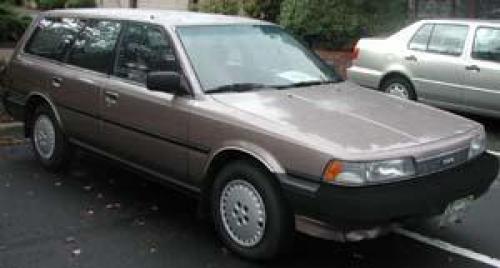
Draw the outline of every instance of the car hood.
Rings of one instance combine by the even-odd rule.
[[[406,148],[435,142],[441,140],[465,134],[481,127],[478,123],[444,111],[418,103],[401,99],[378,92],[360,87],[350,82],[343,82],[335,84],[285,90],[265,90],[243,93],[212,94],[213,98],[226,105],[252,116],[245,119],[246,123],[266,126],[267,130],[278,133],[286,138],[293,139],[309,143],[316,147],[327,148],[331,150],[341,150],[347,153],[363,154],[369,152]]]

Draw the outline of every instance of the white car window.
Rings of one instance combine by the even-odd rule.
[[[462,54],[467,36],[468,32],[468,26],[458,25],[451,25],[439,24],[435,25],[427,50],[431,52],[449,55],[453,55],[457,56]]]
[[[432,31],[435,25],[431,24],[425,24],[417,31],[410,42],[409,47],[409,49],[413,50],[422,51],[426,51]]]

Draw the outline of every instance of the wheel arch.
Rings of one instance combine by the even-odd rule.
[[[415,90],[415,85],[408,75],[406,74],[402,71],[389,71],[391,72],[387,72],[380,80],[378,87],[379,90],[382,90],[382,87],[387,80],[394,77],[400,77],[406,80],[410,83],[414,90]]]
[[[239,160],[247,161],[256,165],[269,173],[276,185],[279,185],[280,181],[278,175],[285,172],[279,163],[267,153],[260,152],[240,146],[232,145],[230,146],[225,146],[215,151],[211,155],[208,160],[204,170],[202,187],[201,191],[202,193],[200,205],[201,210],[200,211],[202,215],[205,215],[208,209],[208,201],[210,197],[211,190],[217,174],[223,168],[230,163]]]
[[[37,107],[44,104],[48,106],[53,112],[58,124],[64,132],[63,124],[62,124],[61,118],[55,105],[51,100],[51,99],[42,93],[36,92],[32,92],[34,93],[30,93],[26,99],[26,104],[24,112],[25,130],[25,137],[29,137],[31,133],[31,127],[29,123],[32,119],[32,117]]]
[[[273,174],[285,173],[284,169],[271,155],[271,154],[259,147],[255,147],[252,149],[246,148],[242,146],[228,145],[214,151],[209,158],[204,169],[204,184],[214,176],[223,166],[232,161],[241,160],[252,162],[269,172]]]

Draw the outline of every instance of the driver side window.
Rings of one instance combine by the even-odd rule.
[[[178,67],[173,50],[167,37],[159,26],[150,25],[142,23],[129,23],[125,30],[118,50],[116,62],[114,70],[114,75],[140,83],[145,84],[148,72],[157,71],[177,71]]]

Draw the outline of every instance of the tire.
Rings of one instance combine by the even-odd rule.
[[[384,81],[382,85],[380,90],[388,94],[389,94],[406,99],[413,100],[417,100],[417,96],[413,86],[409,80],[403,77],[399,76],[392,76]]]
[[[67,140],[55,118],[53,111],[45,105],[41,105],[36,108],[34,113],[31,117],[30,128],[31,131],[30,136],[34,153],[36,157],[45,169],[52,172],[58,171],[67,166],[71,159],[73,153],[73,149]]]
[[[216,230],[220,238],[228,249],[245,258],[253,260],[268,260],[286,252],[292,244],[294,235],[294,224],[293,217],[287,204],[279,191],[279,187],[269,173],[256,165],[243,161],[237,161],[228,165],[218,174],[212,187],[211,204],[211,210]],[[260,235],[252,230],[247,233],[241,231],[256,229],[261,231]],[[235,230],[231,230],[228,226],[232,226]],[[262,209],[259,211],[259,203]]]

